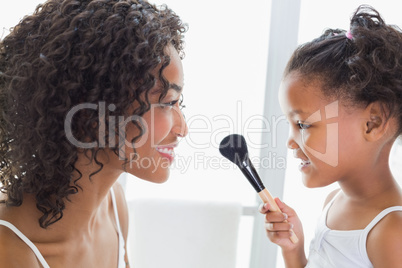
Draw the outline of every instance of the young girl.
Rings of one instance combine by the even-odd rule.
[[[173,151],[180,138],[186,135],[187,127],[180,109],[183,80],[181,58],[185,28],[178,16],[165,6],[159,9],[143,0],[51,0],[38,7],[33,15],[25,17],[0,44],[0,253],[1,267],[129,267],[126,248],[128,221],[127,209],[122,188],[115,182],[124,171],[143,179],[153,182],[164,182],[169,177],[169,167],[174,158]]]
[[[347,267],[374,267],[389,268],[402,267],[402,193],[390,170],[388,162],[391,147],[402,132],[402,34],[399,28],[385,24],[377,11],[367,6],[360,6],[352,18],[349,31],[335,30],[328,30],[320,37],[299,47],[293,54],[286,68],[279,95],[280,104],[290,123],[290,134],[287,145],[301,162],[299,167],[304,184],[308,187],[322,187],[338,181],[340,189],[330,194],[325,203],[323,212],[316,229],[315,237],[310,245],[309,258],[305,256],[302,226],[294,210],[276,198],[276,201],[283,213],[269,211],[269,207],[266,203],[260,209],[265,215],[267,237],[281,247],[286,267],[342,268]],[[299,238],[299,242],[294,244],[289,240],[291,228]]]

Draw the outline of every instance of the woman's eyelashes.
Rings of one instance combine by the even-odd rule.
[[[311,125],[305,122],[298,120],[296,123],[296,124],[298,128],[304,130],[302,129],[307,129],[311,127]]]
[[[171,109],[176,106],[177,107],[181,109],[184,108],[184,107],[180,101],[181,100],[172,100],[174,101],[164,102],[163,102],[159,104],[162,109]]]
[[[182,109],[186,108],[185,104],[184,106],[183,104],[184,98],[182,93],[179,100],[179,108]]]
[[[161,102],[161,107],[164,108],[170,108],[176,105],[179,101],[180,100],[173,100],[173,101],[162,103]]]
[[[175,106],[176,106],[181,109],[185,108],[185,105],[183,105],[183,98],[181,94],[181,97],[179,99],[171,101],[165,102],[161,102],[160,104],[161,108],[171,108]]]

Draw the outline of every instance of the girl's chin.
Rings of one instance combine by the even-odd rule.
[[[331,184],[333,183],[327,181],[327,182],[320,180],[320,177],[313,178],[312,176],[309,176],[305,174],[303,174],[302,179],[303,185],[308,188],[313,189],[311,188],[316,188],[325,187]]]
[[[317,183],[318,182],[313,179],[315,178],[313,178],[308,174],[302,173],[302,181],[305,187],[309,188],[313,188],[320,187]]]

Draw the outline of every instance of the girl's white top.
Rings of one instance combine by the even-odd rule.
[[[308,258],[307,268],[338,268],[342,267],[365,268],[372,268],[373,266],[368,257],[366,247],[367,237],[372,228],[384,217],[390,213],[396,211],[402,211],[402,206],[389,207],[381,212],[362,230],[352,230],[342,231],[329,229],[326,224],[327,213],[337,195],[336,195],[325,207],[319,219],[315,232],[315,236],[310,245],[309,257]]]

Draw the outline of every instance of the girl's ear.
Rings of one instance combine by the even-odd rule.
[[[366,141],[376,141],[383,137],[385,133],[386,134],[389,127],[389,120],[387,120],[384,110],[384,107],[378,102],[373,102],[366,107],[365,111],[365,115],[366,121],[365,119],[364,134]]]

